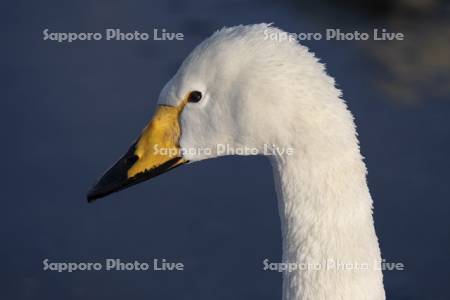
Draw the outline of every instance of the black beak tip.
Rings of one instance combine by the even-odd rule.
[[[132,181],[127,178],[127,170],[138,160],[138,156],[134,155],[135,147],[135,142],[130,148],[126,154],[121,158],[107,171],[102,175],[94,185],[88,192],[86,196],[87,202],[89,203],[93,202],[98,199],[106,196],[112,193],[120,190],[130,185]]]
[[[114,182],[105,185],[103,181],[101,180],[91,188],[88,192],[86,196],[87,203],[91,203],[99,199],[109,195],[113,193],[126,187],[126,182]]]
[[[93,193],[89,192],[86,196],[86,199],[88,203],[92,203],[93,202],[97,199]]]
[[[102,197],[101,193],[99,193],[97,189],[94,187],[87,192],[86,199],[88,203],[91,203],[98,199]]]
[[[156,168],[139,173],[131,178],[127,178],[126,172],[129,168],[130,161],[126,156],[120,160],[101,177],[97,182],[89,191],[86,196],[87,203],[91,203],[98,199],[129,187],[159,175],[165,172],[188,162],[187,160],[180,164],[177,164],[181,158],[177,157],[171,159]]]

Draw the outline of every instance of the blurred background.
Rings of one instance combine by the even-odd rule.
[[[85,202],[85,193],[96,178],[122,154],[151,117],[160,90],[193,48],[214,31],[224,26],[269,22],[289,32],[324,32],[326,28],[338,28],[346,32],[370,32],[375,28],[404,33],[405,41],[303,41],[326,64],[329,74],[335,78],[356,118],[362,149],[369,171],[368,179],[375,206],[375,221],[383,256],[388,262],[404,262],[406,270],[383,273],[388,299],[450,299],[450,187],[449,183],[450,151],[450,35],[449,2],[433,0],[359,1],[203,1],[191,2],[178,0],[136,1],[19,1],[0,3],[2,40],[0,68],[3,173],[1,197],[0,298],[5,299],[214,299],[281,299],[281,273],[262,271],[262,260],[281,261],[281,234],[270,164],[263,157],[229,157],[208,161],[182,168],[90,205]],[[184,262],[185,272],[89,272],[61,273],[42,271],[42,261],[46,258],[55,261],[101,261],[106,258],[147,261],[157,258]],[[90,41],[67,43],[44,41],[42,31],[47,28],[52,32],[104,32],[104,28],[119,28],[124,32],[132,31],[151,32],[155,28],[184,33],[184,41]]]

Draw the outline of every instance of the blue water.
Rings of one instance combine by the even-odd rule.
[[[80,1],[69,3],[46,1],[2,3],[2,49],[0,75],[2,91],[2,148],[3,166],[1,196],[3,207],[1,211],[0,294],[2,299],[200,299],[279,299],[281,295],[281,277],[279,273],[262,271],[262,260],[281,261],[280,227],[270,165],[261,157],[226,157],[185,167],[90,205],[85,202],[85,193],[96,177],[124,152],[151,116],[160,90],[192,48],[215,30],[227,25],[272,22],[290,32],[321,32],[328,27],[371,29],[374,22],[384,27],[383,20],[370,20],[356,11],[284,1],[205,1],[194,3],[183,1]],[[432,65],[405,73],[415,73],[419,80],[397,83],[404,77],[386,79],[396,87],[402,86],[416,98],[403,92],[393,93],[380,88],[380,81],[387,78],[389,65],[375,57],[383,50],[367,42],[306,41],[306,45],[326,63],[329,73],[335,78],[356,118],[362,150],[369,170],[369,183],[375,204],[375,221],[384,259],[405,264],[406,271],[384,272],[388,299],[450,299],[450,220],[449,182],[450,152],[450,104],[445,88],[449,82],[436,84],[430,76]],[[184,262],[184,272],[79,272],[69,273],[43,272],[42,261],[46,258],[55,261],[102,261],[106,258],[147,261],[157,258]],[[124,31],[152,31],[154,27],[185,33],[183,42],[168,41],[120,42],[102,41],[61,44],[42,40],[42,30],[61,32],[102,31],[106,28],[119,28]],[[431,83],[422,88],[418,83],[431,79]],[[444,89],[444,93],[436,94],[437,87]]]

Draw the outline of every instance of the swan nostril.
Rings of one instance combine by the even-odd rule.
[[[140,158],[136,155],[134,155],[127,157],[125,160],[125,165],[129,167],[130,167]]]

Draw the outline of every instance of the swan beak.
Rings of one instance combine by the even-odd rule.
[[[159,105],[150,123],[146,126],[138,139],[131,147],[126,154],[113,165],[98,181],[87,194],[87,200],[90,202],[154,177],[188,162],[182,157],[179,145],[179,140],[181,133],[179,121],[179,116],[184,106],[183,103],[176,107],[164,105]]]

